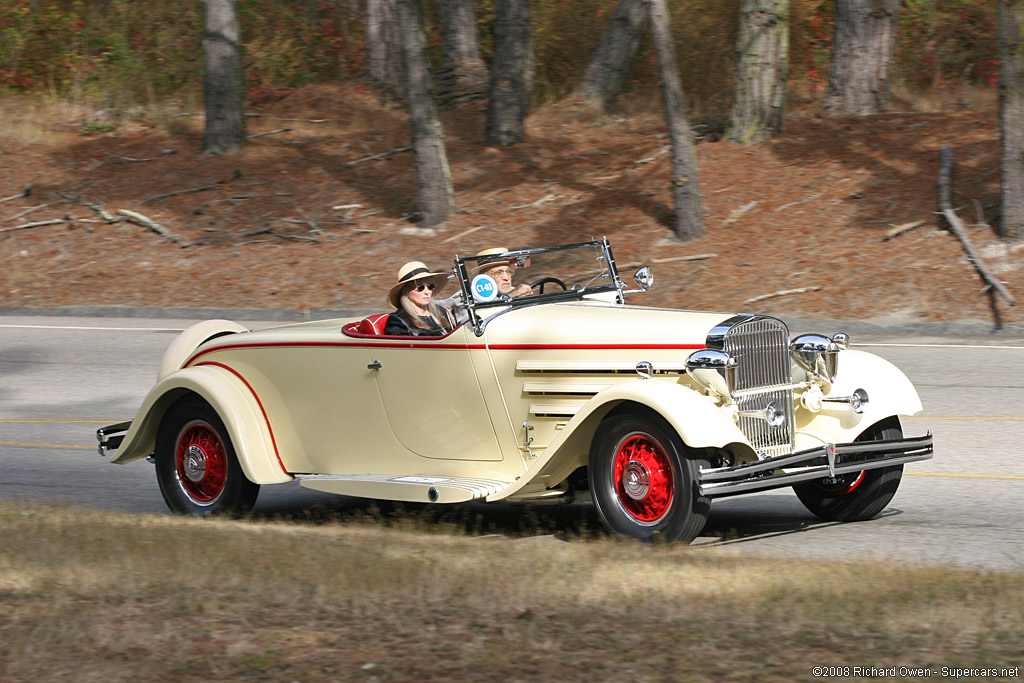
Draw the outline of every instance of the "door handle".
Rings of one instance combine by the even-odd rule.
[[[382,365],[379,360],[374,360],[372,363],[368,364],[367,368],[373,370],[379,370],[382,366]]]

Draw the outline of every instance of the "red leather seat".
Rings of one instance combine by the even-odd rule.
[[[390,313],[382,313],[373,315],[363,319],[358,324],[355,331],[358,333],[368,335],[380,335],[384,334],[384,330]]]

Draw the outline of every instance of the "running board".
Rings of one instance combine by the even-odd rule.
[[[415,475],[380,474],[376,475],[307,475],[295,475],[302,487],[334,494],[374,499],[404,501],[408,502],[457,503],[483,499],[496,494],[512,485],[511,483],[485,479]]]

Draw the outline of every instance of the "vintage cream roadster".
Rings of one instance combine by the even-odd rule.
[[[631,290],[620,277],[607,239],[570,245],[507,252],[517,282],[533,285],[531,295],[501,297],[474,257],[454,258],[451,280],[462,297],[470,321],[442,337],[385,337],[383,314],[354,319],[314,321],[255,331],[224,320],[203,321],[180,334],[165,352],[157,381],[132,421],[98,429],[99,450],[117,464],[150,457],[167,505],[179,514],[241,513],[253,506],[260,486],[297,480],[303,487],[349,496],[430,503],[591,499],[606,527],[615,534],[689,542],[702,531],[714,498],[790,486],[809,511],[826,520],[853,521],[875,517],[895,495],[905,463],[932,457],[932,434],[904,438],[899,418],[922,410],[915,388],[900,370],[877,356],[850,348],[846,334],[792,336],[783,321],[769,316],[658,309],[625,304],[627,295],[645,292],[654,282],[649,267],[638,270]]]

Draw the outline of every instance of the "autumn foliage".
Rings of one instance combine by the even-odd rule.
[[[36,92],[109,106],[150,103],[172,97],[195,98],[201,86],[202,1],[154,2],[143,0],[0,0],[0,88],[10,91]],[[365,68],[361,3],[351,0],[237,0],[245,46],[247,88],[251,99],[270,100],[288,89],[319,82],[359,79]],[[908,88],[927,88],[964,83],[994,88],[996,75],[995,8],[986,0],[904,0],[901,21],[896,79]],[[669,3],[678,58],[690,105],[709,110],[725,110],[730,93],[739,0],[677,0]],[[575,86],[618,0],[573,0],[573,2],[534,2],[533,17],[537,63],[535,98],[540,102],[561,98]],[[795,93],[813,97],[823,88],[832,37],[832,0],[791,0],[791,84]],[[626,86],[626,96],[652,96],[657,86],[653,51],[648,41],[641,49]],[[494,12],[491,0],[476,0],[480,40],[485,59],[489,59]],[[435,0],[424,0],[428,43],[438,63],[441,49]]]

